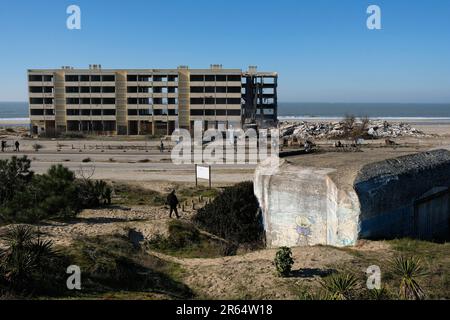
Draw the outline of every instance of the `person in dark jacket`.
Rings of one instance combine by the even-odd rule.
[[[177,220],[179,217],[177,209],[177,206],[179,202],[175,194],[175,190],[172,190],[170,194],[167,196],[166,205],[167,203],[170,207],[170,211],[169,215],[171,219],[172,217],[172,212],[174,212],[176,216]]]
[[[19,146],[20,148],[20,144],[19,141],[16,141],[15,144],[15,151],[18,152],[20,151]]]
[[[1,144],[1,152],[5,152],[6,145],[6,141],[3,141],[2,139]]]

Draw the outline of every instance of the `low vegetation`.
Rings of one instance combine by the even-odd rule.
[[[193,293],[189,288],[178,280],[181,271],[179,266],[159,259],[153,256],[145,254],[142,250],[134,247],[127,237],[119,235],[111,235],[80,239],[65,251],[71,262],[79,266],[83,271],[83,295],[96,294],[105,294],[114,292],[157,293],[163,294],[168,298],[193,298]]]
[[[36,175],[30,170],[31,162],[27,157],[18,158],[13,156],[10,160],[0,160],[0,194],[0,223],[32,223],[51,218],[65,219],[73,217],[83,209],[97,206],[104,203],[109,203],[111,198],[111,189],[102,181],[93,182],[88,179],[76,179],[74,173],[61,165],[52,165],[46,173],[41,175]]]
[[[32,227],[19,225],[8,230],[1,238],[6,248],[0,251],[0,295],[5,294],[14,297],[40,295],[54,295],[63,294],[65,290],[65,282],[66,276],[65,271],[67,263],[66,259],[59,253],[55,250],[51,241],[45,241],[40,239],[40,234]]]
[[[126,237],[117,235],[80,239],[68,248],[55,249],[52,241],[42,241],[38,232],[30,226],[13,226],[1,239],[7,247],[0,252],[0,297],[5,296],[11,298],[58,297],[72,297],[86,298],[120,292],[129,293],[136,297],[152,298],[151,293],[161,294],[165,298],[185,299],[194,297],[192,291],[185,285],[176,279],[182,270],[176,265],[146,254],[140,250],[135,248]],[[78,265],[82,271],[82,291],[71,291],[67,289],[66,283],[67,275],[65,271],[69,265]]]
[[[168,235],[167,237],[157,234],[147,244],[149,249],[159,251],[163,253],[179,257],[188,258],[211,258],[232,255],[236,253],[236,246],[221,239],[214,238],[201,232],[191,223],[178,220],[170,220],[168,227]]]
[[[289,276],[291,272],[292,266],[294,262],[292,258],[292,252],[290,248],[286,247],[281,247],[277,252],[275,257],[275,261],[274,262],[276,267],[277,273],[279,276],[284,277]]]
[[[238,244],[252,244],[258,246],[262,245],[263,235],[263,229],[261,216],[258,203],[253,191],[253,182],[243,182],[227,188],[216,197],[211,203],[207,204],[197,212],[194,218],[194,222],[201,228],[228,241]]]

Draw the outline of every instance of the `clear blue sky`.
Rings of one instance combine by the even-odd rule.
[[[220,63],[225,67],[246,69],[248,65],[256,65],[262,70],[279,72],[279,101],[306,102],[450,102],[450,0],[283,0],[275,1],[253,0],[169,0],[121,1],[91,0],[87,1],[43,0],[38,1],[0,0],[0,101],[27,101],[26,68],[58,68],[63,65],[83,67],[96,63],[106,68],[174,68],[180,65],[188,65],[193,68],[206,67],[213,63]],[[371,4],[378,4],[382,10],[382,31],[371,31],[366,28],[366,9]],[[80,5],[82,14],[82,30],[66,29],[66,7],[71,4]]]

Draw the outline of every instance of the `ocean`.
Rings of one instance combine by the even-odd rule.
[[[279,119],[300,119],[317,118],[336,119],[341,118],[347,114],[351,114],[359,117],[366,116],[371,118],[396,119],[429,119],[446,121],[450,121],[450,103],[446,104],[424,104],[410,103],[406,104],[396,103],[303,103],[285,103],[281,102],[279,105]],[[9,120],[28,121],[28,106],[27,102],[0,102],[0,121],[5,119]]]

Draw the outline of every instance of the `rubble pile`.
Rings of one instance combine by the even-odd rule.
[[[343,121],[337,122],[314,122],[300,121],[296,122],[288,121],[280,122],[280,137],[288,139],[294,138],[302,140],[307,139],[329,139],[344,138],[349,135],[352,131],[361,128],[361,123],[356,122],[353,126],[349,128],[347,123]],[[365,127],[365,129],[361,136],[377,138],[415,137],[424,137],[426,134],[416,129],[407,123],[391,123],[381,120],[371,120]]]

